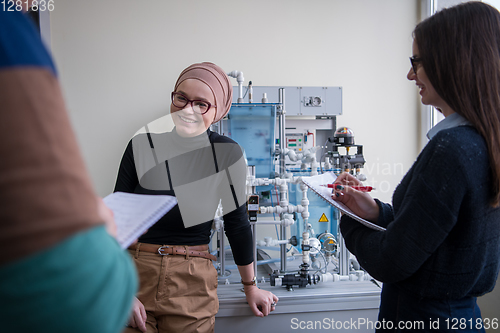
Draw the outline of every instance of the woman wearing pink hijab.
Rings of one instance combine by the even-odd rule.
[[[219,121],[229,112],[232,100],[232,86],[224,71],[215,64],[204,62],[189,66],[180,75],[171,94],[170,116],[175,128],[163,133],[150,133],[147,125],[144,133],[138,134],[129,142],[120,165],[115,191],[145,194],[164,194],[177,196],[178,204],[161,219],[129,249],[137,267],[140,280],[140,288],[126,332],[213,332],[216,314],[219,308],[217,294],[217,273],[212,263],[216,258],[208,252],[212,224],[218,205],[222,205],[225,231],[231,246],[235,262],[238,266],[248,303],[255,315],[261,317],[266,316],[275,309],[278,299],[273,293],[256,288],[253,268],[252,235],[246,211],[245,200],[246,165],[242,150],[234,141],[209,130],[210,125]]]

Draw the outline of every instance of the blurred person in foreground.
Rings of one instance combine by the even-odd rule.
[[[4,332],[71,333],[103,332],[116,333],[122,331],[128,317],[137,284],[136,273],[128,254],[121,249],[115,238],[116,229],[112,213],[95,194],[83,162],[66,111],[54,64],[34,27],[22,11],[1,11],[0,12],[0,270],[0,331]]]

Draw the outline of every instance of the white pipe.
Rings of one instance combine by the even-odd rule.
[[[321,274],[320,282],[323,283],[333,282],[346,281],[366,281],[371,279],[370,275],[363,271],[355,271],[354,273],[347,275],[332,274],[332,273]]]
[[[309,251],[307,251],[303,250],[302,258],[302,262],[305,264],[309,264],[310,259],[309,255]],[[303,237],[302,244],[305,245],[309,245],[309,233],[307,232],[303,232]]]
[[[309,200],[308,199],[307,194],[308,188],[306,184],[302,182],[300,184],[300,190],[302,191],[302,195],[301,206],[305,208],[304,209],[301,213],[300,211],[302,218],[305,220],[303,221],[307,221],[310,215],[308,211]]]
[[[321,147],[317,146],[308,149],[303,152],[298,153],[291,149],[285,148],[284,150],[284,154],[289,157],[292,162],[300,161],[301,163],[300,169],[304,170],[307,169],[307,164],[310,164],[311,168],[311,176],[318,175],[317,169],[319,165],[316,158],[316,151]]]
[[[259,206],[259,211],[261,214],[272,213],[276,213],[280,214],[286,212],[287,212],[287,210],[280,206],[261,206],[260,208]]]
[[[285,179],[279,186],[279,194],[280,200],[279,205],[284,208],[288,206],[288,186]]]
[[[311,176],[312,176],[318,175],[318,169],[319,165],[317,161],[316,160],[316,156],[314,156],[311,162]]]
[[[288,183],[298,184],[302,183],[302,177],[300,176],[293,177],[291,173],[289,173],[287,178],[277,178],[273,179],[265,178],[255,178],[247,177],[248,182],[247,186],[262,186],[273,185],[280,186],[283,184],[290,184]]]
[[[246,190],[246,194],[248,195],[255,194],[255,188],[253,188],[257,185],[254,185],[255,179],[255,166],[253,165],[251,166],[247,166],[247,173]]]
[[[259,212],[260,214],[273,213],[279,213],[277,214],[286,213],[291,214],[297,212],[297,213],[301,213],[303,217],[306,216],[306,218],[309,217],[309,214],[306,207],[299,205],[296,206],[288,204],[287,206],[282,207],[281,205],[279,206],[263,206],[259,207]],[[260,223],[262,222],[257,222]]]
[[[243,83],[244,81],[243,72],[234,70],[234,71],[226,74],[230,77],[236,78],[238,83],[239,91],[239,93],[237,103],[243,103]]]
[[[267,178],[250,178],[249,177],[247,186],[266,186],[270,184],[272,182]]]
[[[224,222],[222,217],[223,215],[223,208],[220,202],[219,203],[218,208],[217,208],[213,222],[212,227],[213,230],[219,232]]]
[[[281,224],[285,226],[290,226],[294,224],[294,220],[292,215],[288,214],[283,214],[283,218],[281,220]]]
[[[264,240],[261,240],[257,242],[257,245],[260,246],[274,246],[283,244],[287,244],[290,242],[287,240],[282,240],[274,239],[271,237],[265,237]]]

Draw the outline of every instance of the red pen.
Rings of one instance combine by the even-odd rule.
[[[366,192],[370,192],[376,189],[371,186],[350,186],[350,187],[359,191]],[[319,185],[322,186],[330,188],[334,188],[339,185],[341,186],[343,185],[337,184],[329,184],[325,185]]]

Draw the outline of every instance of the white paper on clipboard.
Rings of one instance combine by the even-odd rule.
[[[120,192],[116,192],[107,196],[103,199],[104,203],[113,211],[115,222],[117,226],[117,241],[123,249],[128,248],[134,240],[138,238],[150,227],[154,224],[177,204],[177,197],[166,195],[148,195]]]
[[[321,197],[325,201],[337,208],[342,212],[347,215],[364,225],[372,229],[382,231],[386,230],[386,229],[373,223],[366,220],[360,217],[353,212],[346,206],[340,202],[336,201],[332,199],[332,190],[333,189],[319,185],[323,185],[330,184],[334,183],[337,177],[333,172],[327,172],[322,174],[314,176],[308,177],[302,177],[302,181],[315,193]]]

